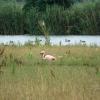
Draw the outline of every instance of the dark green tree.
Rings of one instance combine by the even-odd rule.
[[[29,10],[33,7],[34,7],[39,11],[44,11],[46,7],[46,1],[44,0],[26,0],[26,3],[23,8],[25,11]]]
[[[73,3],[75,1],[71,0],[26,0],[26,4],[25,4],[23,9],[28,10],[33,7],[36,7],[38,11],[44,11],[46,7],[46,5],[51,5],[51,6],[55,4],[62,6],[64,6],[66,8],[70,7]]]
[[[63,6],[66,8],[70,7],[71,5],[72,3],[73,5],[73,0],[47,0],[47,4],[55,4]]]

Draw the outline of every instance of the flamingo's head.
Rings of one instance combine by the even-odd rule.
[[[40,55],[44,55],[45,53],[45,51],[44,50],[40,52]]]

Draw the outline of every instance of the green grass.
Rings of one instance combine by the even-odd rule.
[[[100,96],[100,48],[98,47],[88,47],[76,46],[66,47],[62,46],[62,47],[55,46],[51,47],[41,46],[34,46],[36,47],[28,46],[19,47],[9,46],[5,46],[4,52],[1,54],[2,49],[3,51],[3,46],[0,46],[0,100],[58,100],[99,100]],[[40,58],[40,54],[39,54],[41,50],[45,50],[51,54],[52,54],[57,57],[57,60],[53,62],[44,61]],[[70,49],[70,54],[69,52]],[[58,57],[61,56],[63,57]]]

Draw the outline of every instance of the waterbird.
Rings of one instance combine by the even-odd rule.
[[[70,40],[66,39],[65,38],[65,42],[70,42]]]
[[[51,55],[46,54],[44,50],[40,52],[40,53],[42,57],[42,59],[50,61],[52,61],[56,60],[56,57],[55,57]]]
[[[85,43],[87,41],[81,40],[80,41],[80,42]]]

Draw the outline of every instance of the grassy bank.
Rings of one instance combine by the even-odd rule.
[[[72,100],[99,100],[100,96],[100,48],[98,47],[93,47],[73,46],[66,46],[68,47],[61,46],[63,47],[57,46],[50,47],[44,46],[25,46],[21,47],[13,46],[5,46],[5,50],[3,46],[0,46],[0,100],[51,100],[67,100],[65,99]],[[57,61],[51,62],[45,61],[40,58],[40,54],[39,54],[41,50],[44,50],[57,57]]]
[[[34,7],[27,11],[25,11],[22,9],[24,5],[25,4],[21,5],[15,2],[16,3],[11,2],[7,3],[1,3],[0,6],[0,34],[6,35],[7,34],[13,35],[20,34],[31,34],[38,35],[42,34],[43,35],[39,26],[38,21],[44,20],[46,25],[47,31],[48,29],[49,34],[56,35],[68,35],[72,34],[83,35],[100,35],[100,27],[99,29],[100,23],[100,9],[99,4],[100,6],[100,0],[95,0],[93,3],[92,1],[81,3],[77,3],[73,4],[70,8],[65,9],[64,7],[57,5],[53,5],[51,6],[47,5],[46,7],[46,11],[44,12],[39,12],[38,13],[37,8]]]

